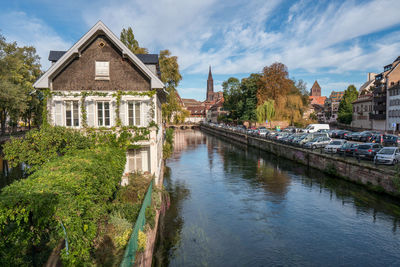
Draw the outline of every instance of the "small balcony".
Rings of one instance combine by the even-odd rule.
[[[373,108],[373,110],[378,111],[386,111],[386,105],[374,105]]]
[[[370,114],[369,118],[372,120],[386,120],[386,114]]]

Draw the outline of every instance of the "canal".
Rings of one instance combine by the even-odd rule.
[[[160,224],[160,229],[153,261],[155,266],[261,266],[280,265],[335,266],[339,265],[354,266],[400,266],[400,202],[389,197],[369,192],[362,187],[345,181],[329,177],[320,172],[258,150],[231,143],[198,131],[184,131],[176,133],[174,154],[167,162],[164,184],[170,195],[170,206]]]

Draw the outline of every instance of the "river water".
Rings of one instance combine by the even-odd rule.
[[[362,187],[342,180],[329,177],[320,172],[258,150],[231,143],[197,131],[176,132],[174,154],[167,162],[164,184],[170,195],[170,206],[160,224],[160,230],[153,263],[157,266],[337,266],[400,266],[400,202],[386,196],[368,192]]]

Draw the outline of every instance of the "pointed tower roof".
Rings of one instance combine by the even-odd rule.
[[[212,76],[211,67],[210,65],[209,67],[209,71],[208,80],[213,80]]]
[[[310,95],[313,96],[321,96],[321,88],[317,81],[315,81],[310,91]]]

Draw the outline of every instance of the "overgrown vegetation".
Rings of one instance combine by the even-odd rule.
[[[124,132],[118,134],[105,131],[87,131],[84,135],[78,131],[61,127],[46,126],[39,130],[33,130],[23,139],[14,139],[5,145],[4,151],[6,159],[13,165],[23,163],[29,164],[31,175],[4,188],[0,195],[0,266],[17,265],[43,265],[47,260],[52,250],[63,240],[68,240],[68,248],[62,250],[62,260],[65,265],[99,265],[118,264],[121,256],[130,236],[148,186],[152,177],[133,173],[129,178],[129,185],[124,187],[119,186],[125,165],[126,157],[125,153],[133,137]],[[142,133],[148,134],[148,130]]]
[[[64,262],[68,265],[78,265],[91,262],[91,251],[93,247],[93,242],[98,232],[98,225],[108,213],[109,204],[117,190],[125,164],[125,151],[117,148],[104,147],[104,148],[87,149],[75,151],[46,163],[43,167],[26,179],[18,181],[4,188],[0,196],[0,248],[2,265],[41,265],[46,261],[49,253],[61,239],[68,238],[69,250],[63,249],[62,256]],[[62,224],[66,229],[66,236],[63,231]]]
[[[167,128],[166,130],[165,137],[165,142],[163,146],[163,158],[165,159],[170,158],[173,152],[174,133],[174,130],[171,128]]]

